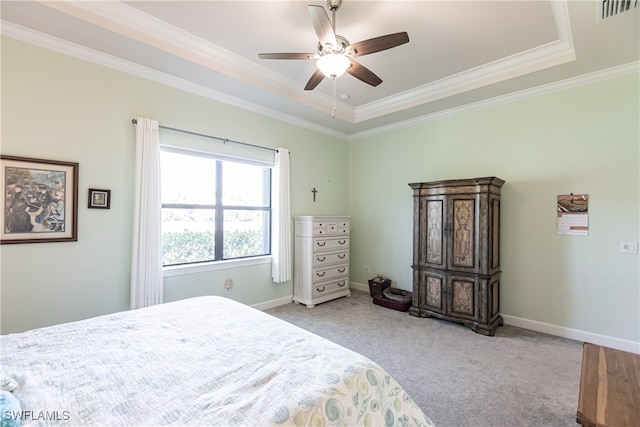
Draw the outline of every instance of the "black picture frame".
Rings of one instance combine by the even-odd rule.
[[[105,189],[91,189],[90,187],[88,194],[88,208],[99,209],[110,209],[111,190]]]
[[[0,155],[0,183],[5,195],[0,202],[0,222],[2,226],[0,230],[0,244],[36,243],[77,241],[78,185],[79,163],[62,161],[3,155]]]

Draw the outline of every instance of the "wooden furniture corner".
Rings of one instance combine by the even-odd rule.
[[[584,427],[629,427],[640,426],[640,355],[587,343],[583,347],[583,352],[578,407],[576,421]]]

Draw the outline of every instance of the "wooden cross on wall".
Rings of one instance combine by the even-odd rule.
[[[315,203],[316,199],[316,195],[317,191],[315,187],[314,187],[312,191],[311,191],[313,194],[313,200]]]

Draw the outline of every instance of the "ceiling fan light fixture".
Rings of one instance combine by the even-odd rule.
[[[409,42],[408,34],[404,32],[389,34],[361,41],[352,45],[346,38],[336,33],[335,14],[341,5],[343,0],[326,0],[328,9],[332,12],[332,19],[330,19],[324,7],[317,5],[307,5],[313,27],[318,39],[317,54],[311,53],[260,53],[259,57],[263,59],[306,59],[319,58],[316,63],[317,69],[311,76],[304,87],[305,91],[314,89],[325,78],[333,79],[335,99],[335,79],[347,72],[355,78],[374,87],[378,86],[383,81],[376,74],[352,58],[363,56],[389,49]]]
[[[337,78],[343,75],[350,66],[350,59],[343,54],[326,54],[318,59],[317,64],[317,68],[327,77],[333,79]]]

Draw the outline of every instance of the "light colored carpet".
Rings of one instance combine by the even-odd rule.
[[[418,318],[402,312],[374,305],[368,292],[352,290],[353,295],[309,308],[294,303],[268,310],[270,314],[317,334],[366,356],[382,366],[399,382],[438,427],[479,426],[483,427],[520,426],[577,426],[575,418],[578,399],[582,350],[582,343],[509,326],[499,327],[494,338],[480,335],[459,324],[428,318]]]

